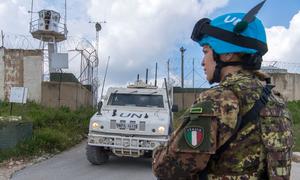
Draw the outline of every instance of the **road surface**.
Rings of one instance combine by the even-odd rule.
[[[15,173],[12,178],[12,180],[62,180],[70,179],[75,180],[96,180],[94,179],[103,180],[153,180],[157,179],[153,176],[151,169],[151,159],[124,158],[112,157],[107,164],[102,165],[98,166],[91,165],[86,159],[85,154],[85,148],[86,142],[83,142],[70,150],[57,155],[52,158],[34,165],[33,165]],[[292,170],[292,180],[296,180],[300,179],[300,163],[293,163]]]
[[[86,158],[85,154],[85,150],[86,142],[83,142],[70,150],[57,155],[52,158],[34,165],[33,165],[15,173],[12,178],[14,180],[63,180],[71,179],[74,180],[96,180],[94,179],[103,180],[155,180],[156,178],[152,175],[151,166],[151,159],[131,158],[125,158],[111,157],[108,163],[103,165],[96,166],[89,163]]]

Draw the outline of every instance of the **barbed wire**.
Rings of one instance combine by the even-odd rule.
[[[2,44],[5,48],[12,49],[40,49],[40,40],[34,39],[31,35],[13,34],[9,33],[5,33]],[[66,41],[58,43],[58,50],[61,52],[68,52],[75,49],[84,50],[91,54],[90,58],[92,63],[94,62],[96,57],[93,52],[95,49],[93,43],[86,39],[82,37],[72,36],[68,36]],[[192,74],[193,68],[192,59],[194,59],[194,77],[194,83],[195,87],[209,86],[204,74],[201,70],[202,68],[197,58],[186,57],[184,63],[184,76],[185,82],[192,82]],[[265,68],[273,68],[273,72],[279,69],[283,69],[290,73],[300,73],[300,62],[273,61],[263,61],[262,66]],[[174,85],[179,85],[181,81],[180,75],[181,71],[181,60],[174,58],[169,58],[170,62],[169,73],[173,75],[170,78],[174,80]],[[159,70],[158,75],[162,77],[167,77],[167,60],[161,61]],[[69,62],[71,63],[75,63],[79,61],[78,52],[75,52]],[[184,87],[189,87],[192,85],[190,83],[186,83]]]
[[[206,86],[208,87],[209,86],[207,81],[205,77],[204,78],[204,73],[200,73],[199,70],[201,71],[202,67],[197,58],[191,58],[189,57],[188,56],[184,62],[184,82],[185,80],[184,86],[186,87],[190,87],[190,89],[193,85],[194,84],[194,87],[198,87],[200,88],[205,85],[206,88]],[[169,70],[173,75],[174,76],[170,78],[176,78],[175,79],[177,83],[173,85],[180,86],[181,86],[180,81],[181,83],[181,60],[175,59],[170,59],[170,66]],[[194,83],[193,81],[193,70],[194,72]],[[193,66],[193,60],[194,59],[194,69]]]
[[[96,63],[97,58],[96,51],[94,45],[88,40],[82,37],[76,36],[68,36],[66,40],[57,44],[58,52],[63,53],[67,53],[71,55],[71,57],[69,60],[69,65],[73,67],[64,71],[66,72],[70,72],[76,75],[80,74],[77,70],[86,68],[79,68],[82,64],[80,55],[79,57],[80,51],[84,51],[86,55],[85,61],[90,61],[90,63],[85,63],[85,65],[97,66],[97,61]],[[4,48],[11,49],[21,49],[25,50],[34,49],[40,49],[44,51],[43,63],[44,76],[49,76],[49,69],[47,68],[49,63],[48,61],[48,57],[47,51],[44,47],[43,42],[39,40],[34,38],[30,35],[15,34],[9,33],[5,33],[0,40],[2,40],[1,44]]]
[[[300,72],[300,63],[298,62],[275,61],[263,61],[262,65],[262,69],[268,72],[269,72],[273,73],[278,72],[297,73],[298,75]],[[209,87],[210,85],[206,79],[204,73],[203,73],[198,70],[201,70],[200,64],[200,62],[198,66],[195,62],[194,75],[194,81],[195,87],[200,87],[198,88],[205,87]],[[178,83],[174,85],[180,86],[181,79],[180,77],[181,70],[180,72],[180,67],[181,65],[179,60],[175,61],[174,60],[170,62],[170,67],[169,71],[173,73],[173,78],[175,77],[176,81],[180,83]],[[190,62],[185,61],[184,67],[185,65],[184,72],[185,72],[184,77],[185,82],[191,82],[192,76],[192,63]],[[192,85],[190,84],[185,83],[185,87],[189,87]],[[171,64],[171,62],[173,62],[173,64]]]
[[[290,73],[300,73],[300,63],[298,62],[293,62],[277,61],[263,61],[263,64],[262,62],[263,67],[267,69],[269,66],[269,68],[272,67],[273,69],[273,71],[279,70],[282,69],[280,70],[285,70]]]

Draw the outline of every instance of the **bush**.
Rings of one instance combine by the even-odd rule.
[[[32,102],[30,102],[25,105],[15,104],[13,108],[13,115],[21,115],[25,119],[29,120],[33,122],[33,136],[23,142],[18,144],[15,148],[6,150],[0,150],[0,162],[1,162],[12,157],[18,158],[19,157],[28,157],[42,154],[43,153],[54,153],[62,151],[80,142],[86,136],[88,132],[88,128],[89,120],[93,113],[95,112],[93,108],[81,108],[75,111],[71,111],[68,107],[52,108],[44,107]],[[0,102],[0,116],[9,115],[10,108],[10,104],[6,102]]]
[[[64,133],[61,131],[53,129],[48,128],[45,128],[38,130],[35,134],[33,139],[36,145],[42,149],[49,152],[61,151],[67,148],[70,143],[68,138],[68,134]]]
[[[290,112],[293,119],[294,127],[293,125],[293,130],[295,142],[294,151],[300,151],[300,101],[292,101],[288,103],[288,108]]]

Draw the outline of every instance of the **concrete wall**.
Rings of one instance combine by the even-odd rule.
[[[71,108],[71,109],[75,109],[81,106],[88,106],[92,105],[92,93],[80,84],[78,83],[73,83],[63,82],[60,87],[58,82],[42,82],[43,70],[43,52],[40,50],[33,50],[11,49],[0,48],[0,100],[7,100],[9,99],[11,87],[24,87],[28,88],[28,100],[34,101],[38,103],[42,103],[43,105],[52,107],[67,106]]]
[[[173,90],[173,104],[178,105],[178,109],[181,110],[184,108],[190,107],[195,101],[196,99],[202,91],[206,90],[206,88],[196,88],[195,90],[192,88],[186,88],[174,87]]]
[[[276,85],[275,86],[274,90],[275,90],[279,92],[283,95],[286,100],[291,101],[296,100],[300,100],[300,74],[290,73],[269,73],[271,76],[272,84]],[[173,104],[177,104],[179,108],[179,110],[182,110],[182,108],[186,108],[191,106],[194,103],[195,99],[195,93],[197,98],[198,97],[199,93],[206,89],[195,89],[196,93],[193,92],[195,91],[191,88],[184,88],[174,87],[173,90]]]
[[[43,67],[42,58],[43,54],[41,50],[30,50],[14,49],[10,49],[0,48],[0,100],[7,100],[9,99],[11,87],[28,87],[28,99],[33,101],[40,102],[41,100],[41,91],[42,71]]]
[[[74,110],[82,106],[92,106],[92,93],[79,83],[67,82],[42,82],[42,104],[46,106],[52,107],[56,107],[65,106],[70,107],[70,109]]]
[[[28,99],[32,100],[38,103],[42,102],[41,101],[41,86],[43,74],[43,62],[41,57],[37,56],[28,56],[24,57],[24,87],[26,87],[29,89],[28,94]]]
[[[272,81],[272,82],[275,86],[275,88],[274,89],[281,93],[288,101],[296,100],[300,100],[300,74],[290,73],[270,73]]]
[[[11,87],[22,87],[23,85],[23,57],[21,52],[16,50],[10,50],[4,49],[4,55],[3,59],[4,63],[4,96],[5,100],[8,100],[10,96],[10,93]]]

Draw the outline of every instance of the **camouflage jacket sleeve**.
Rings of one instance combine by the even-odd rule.
[[[166,146],[158,148],[154,154],[154,159],[152,165],[154,174],[160,179],[197,179],[198,173],[202,171],[206,166],[211,155],[215,153],[217,149],[227,141],[231,136],[236,125],[239,109],[237,97],[229,90],[211,89],[200,94],[200,95],[196,102],[189,110],[184,119],[182,124],[175,130]]]

